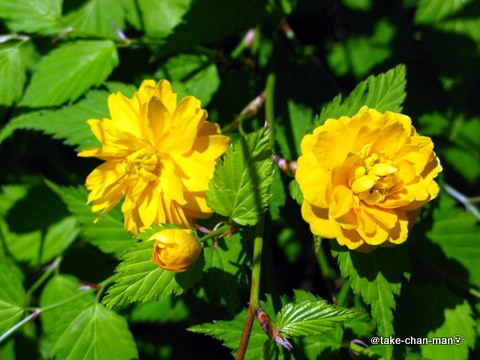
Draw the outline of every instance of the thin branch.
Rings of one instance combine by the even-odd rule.
[[[1,343],[10,335],[18,329],[28,322],[33,320],[39,315],[41,311],[40,309],[36,309],[35,311],[25,318],[6,331],[5,333],[0,336],[0,343]]]
[[[237,353],[236,360],[243,360],[246,354],[253,324],[259,304],[259,296],[261,273],[262,250],[263,246],[264,216],[256,226],[255,231],[253,261],[249,306],[240,344]]]
[[[451,186],[447,184],[444,184],[444,187],[448,194],[452,196],[455,199],[460,202],[465,206],[466,210],[470,212],[479,220],[480,220],[480,211],[471,202],[475,202],[476,198],[471,199],[466,196]]]

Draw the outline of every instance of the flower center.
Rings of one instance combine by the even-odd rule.
[[[145,148],[141,148],[141,149],[129,155],[124,162],[125,170],[128,174],[141,177],[148,181],[152,181],[158,178],[158,167],[159,161],[156,153],[149,150]]]
[[[382,159],[379,155],[374,153],[369,155],[363,160],[363,164],[357,167],[350,178],[350,185],[353,192],[357,194],[359,198],[368,202],[369,203],[376,203],[384,200],[396,186],[401,181],[395,174],[398,170],[390,161]]]

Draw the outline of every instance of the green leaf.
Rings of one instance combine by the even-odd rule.
[[[151,261],[153,249],[154,241],[145,241],[134,245],[122,256],[122,261],[116,269],[116,282],[108,291],[103,300],[106,306],[110,308],[115,306],[133,302],[144,302],[155,297],[159,299],[169,295],[179,295],[192,286],[199,280],[202,275],[202,269],[205,263],[202,255],[194,265],[186,271],[181,273],[177,273],[165,270],[159,267]],[[148,236],[150,232],[145,232],[143,235]]]
[[[358,84],[348,97],[342,101],[342,94],[335,97],[332,102],[324,106],[319,117],[315,121],[315,125],[321,125],[329,118],[333,118],[337,119],[342,116],[353,116],[359,111],[361,107],[366,106],[373,108],[381,112],[389,111],[396,112],[401,112],[402,108],[402,104],[406,96],[405,89],[406,84],[405,77],[405,66],[400,65],[379,76],[371,76],[364,81]]]
[[[12,339],[10,339],[0,345],[0,358],[3,360],[14,360],[16,359],[15,348],[15,341]]]
[[[378,327],[378,335],[386,337],[394,335],[394,331],[393,322],[396,303],[395,297],[400,294],[403,278],[409,278],[409,259],[407,250],[405,246],[398,246],[391,248],[379,248],[369,254],[365,254],[348,250],[332,241],[332,253],[337,259],[341,272],[342,276],[350,279],[352,289],[356,294],[360,294],[365,302],[371,306],[371,314]],[[387,349],[387,358],[391,357],[392,346]]]
[[[447,257],[456,261],[469,271],[469,282],[480,287],[480,249],[479,245],[480,233],[480,227],[475,216],[456,206],[455,201],[445,193],[440,196],[440,206],[434,210],[433,215],[434,220],[432,229],[427,233],[427,237],[434,243],[440,246]]]
[[[86,290],[80,290],[81,283],[74,276],[68,275],[56,275],[46,285],[43,290],[40,297],[40,307],[42,308],[47,306],[78,295]],[[93,293],[89,292],[90,293],[47,311],[41,315],[42,326],[46,334],[49,335],[53,334],[58,325],[59,319],[63,314],[70,314],[75,315],[69,311],[79,308],[82,308],[86,304],[95,300],[95,297]],[[73,318],[68,319],[63,316],[62,321],[73,320]]]
[[[320,299],[315,300],[307,300],[299,302],[286,304],[277,315],[277,328],[284,334],[291,337],[300,336],[320,335],[334,328],[338,325],[358,315],[360,311],[356,309],[348,309],[329,304],[326,300]]]
[[[217,163],[214,174],[214,178],[210,181],[207,193],[207,203],[215,212],[228,217],[240,225],[255,225],[267,207],[271,197],[269,189],[273,179],[273,167],[272,154],[270,146],[270,132],[267,128],[241,138],[228,149],[223,159]]]
[[[138,89],[136,85],[113,81],[110,81],[105,83],[105,84],[107,88],[110,93],[115,93],[120,92],[125,96],[131,98]]]
[[[382,19],[375,24],[372,35],[368,36],[350,36],[340,43],[333,44],[327,58],[331,68],[334,70],[337,76],[344,76],[350,72],[357,78],[363,77],[377,65],[382,63],[392,55],[393,50],[391,44],[395,36],[395,28],[387,19]]]
[[[62,4],[63,0],[24,0],[20,1],[14,0],[2,0],[0,3],[0,18],[4,18],[10,30],[21,32],[46,34],[46,35],[62,31],[63,27],[61,22]]]
[[[246,309],[235,316],[232,320],[226,321],[224,320],[192,326],[188,330],[197,333],[208,335],[222,341],[223,345],[232,350],[234,354],[238,348],[239,343],[241,339],[247,313]],[[262,358],[265,340],[269,340],[261,327],[258,321],[255,320],[253,324],[252,330],[245,358],[247,360],[257,360]],[[273,306],[270,298],[268,301],[264,302],[263,307],[265,311],[270,314],[274,314]]]
[[[7,262],[3,258],[0,262],[0,334],[2,334],[15,324],[21,319],[23,312],[23,304],[25,300],[25,292],[22,283],[22,277],[18,270]]]
[[[266,5],[266,1],[262,0],[237,0],[233,2],[227,2],[223,0],[193,0],[188,10],[182,18],[181,23],[177,20],[180,13],[176,10],[172,19],[180,24],[175,27],[173,32],[165,39],[165,44],[161,49],[161,53],[170,53],[175,52],[184,48],[207,43],[212,43],[235,33],[240,33],[245,30],[255,26],[267,17]],[[158,28],[158,20],[156,19],[155,24]],[[168,16],[167,12],[164,16]]]
[[[458,0],[420,0],[415,16],[415,24],[429,25],[437,29],[448,32],[453,32],[465,35],[470,37],[475,41],[480,42],[480,20],[479,11],[480,7],[478,3],[474,0],[456,1]]]
[[[342,348],[342,342],[343,332],[340,326],[321,335],[314,336],[310,336],[298,339],[298,344],[303,350],[308,359],[319,359],[321,354],[328,350],[335,352]],[[339,358],[339,356],[334,353],[333,358]]]
[[[473,349],[475,342],[475,321],[472,316],[472,309],[467,301],[463,299],[463,302],[452,309],[445,309],[444,314],[445,321],[440,327],[428,333],[427,338],[443,337],[450,338],[461,335],[461,343],[449,346],[441,345],[428,345],[421,346],[422,355],[431,359],[459,360],[468,358],[469,354],[469,349]]]
[[[73,241],[77,237],[79,230],[76,219],[65,215],[66,208],[57,196],[43,186],[32,187],[22,186],[7,186],[2,188],[3,192],[0,196],[0,200],[5,205],[0,211],[0,226],[6,247],[16,260],[27,261],[33,265],[44,264],[63,252]]]
[[[91,210],[87,203],[87,190],[83,187],[62,187],[48,181],[47,184],[63,201],[67,206],[71,213],[76,216],[81,225],[81,231],[92,245],[96,246],[102,251],[119,257],[124,251],[132,246],[136,241],[124,228],[121,214],[117,207],[113,209],[105,215],[97,223],[93,223],[97,217]]]
[[[125,12],[125,17],[126,21],[130,24],[137,30],[141,30],[143,25],[142,26],[142,21],[139,8],[138,8],[136,4],[140,2],[136,0],[122,0],[122,4]]]
[[[77,10],[71,12],[64,17],[64,22],[73,28],[73,35],[78,34],[75,32],[80,31],[80,36],[83,36],[82,32],[87,33],[90,38],[93,35],[119,39],[116,28],[123,30],[125,23],[123,7],[118,4],[118,1],[114,0],[90,0]]]
[[[57,358],[66,359],[80,359],[111,360],[109,359],[127,360],[134,359],[138,357],[136,346],[133,337],[128,328],[128,325],[124,318],[112,311],[107,309],[102,305],[98,303],[94,303],[79,313],[70,321],[60,322],[56,333],[54,337],[54,343],[53,352]]]
[[[289,184],[289,189],[291,197],[300,205],[302,205],[304,200],[303,198],[303,194],[297,181],[294,179],[295,180],[291,180]]]
[[[18,101],[23,93],[23,89],[26,79],[25,71],[26,71],[25,65],[21,55],[19,45],[7,46],[9,47],[0,48],[0,77],[2,80],[0,83],[0,105],[6,105],[8,106]]]
[[[272,196],[270,204],[270,214],[271,218],[275,221],[280,219],[281,215],[280,214],[281,208],[285,205],[287,198],[285,192],[284,183],[283,185],[282,177],[279,171],[276,171],[274,174],[271,189]]]
[[[154,78],[171,80],[174,90],[180,85],[185,97],[187,94],[197,97],[205,107],[208,104],[220,85],[220,78],[215,64],[208,59],[205,55],[195,54],[181,54],[170,58],[158,69],[154,76]]]
[[[205,266],[204,269],[205,274],[202,282],[207,298],[211,299],[217,306],[223,305],[230,309],[236,309],[241,308],[241,302],[244,286],[246,286],[245,278],[248,258],[242,242],[240,233],[236,233],[226,239],[222,238],[217,240],[217,248],[215,249],[209,246],[204,247]]]
[[[192,0],[169,0],[168,2],[161,0],[138,0],[138,6],[141,12],[145,31],[149,37],[158,38],[164,38],[169,35],[178,24],[180,24],[185,13],[189,10]]]
[[[79,41],[65,44],[47,54],[38,64],[24,97],[19,104],[23,106],[38,107],[59,105],[69,100],[75,100],[91,87],[100,85],[107,78],[118,63],[117,51],[113,42],[109,41]]]
[[[398,336],[404,337],[425,338],[431,339],[438,338],[445,338],[445,342],[450,340],[452,345],[437,345],[431,344],[419,345],[423,358],[444,360],[455,359],[469,359],[469,349],[473,348],[476,342],[475,324],[475,318],[472,312],[472,308],[466,300],[455,294],[442,284],[416,281],[411,283],[405,290],[400,299],[396,321],[396,327],[399,331]],[[460,343],[454,342],[459,334],[462,338]]]
[[[64,140],[65,144],[76,147],[78,151],[88,148],[100,146],[100,143],[93,134],[86,121],[92,118],[109,118],[109,113],[107,105],[108,97],[108,93],[104,91],[93,90],[88,92],[85,98],[73,105],[68,105],[54,111],[47,111],[43,110],[27,113],[14,118],[0,131],[0,143],[10,136],[17,130],[32,130],[39,131],[52,136],[56,139]]]
[[[464,119],[461,115],[452,120],[454,125],[453,130],[449,131],[450,135],[450,139],[453,143],[452,145],[438,150],[447,163],[473,185],[480,179],[480,118]],[[467,166],[464,164],[470,164]]]
[[[182,298],[165,297],[165,298],[157,300],[151,300],[141,304],[135,304],[135,305],[128,319],[131,323],[176,323],[184,321],[188,319],[190,312],[186,304]]]
[[[209,335],[221,341],[224,345],[232,350],[234,354],[238,348],[239,342],[241,338],[246,318],[247,310],[245,309],[229,321],[216,321],[190,327],[189,330],[198,333]],[[303,359],[308,355],[308,359],[317,359],[323,351],[329,349],[334,351],[338,349],[342,346],[342,337],[343,333],[341,327],[336,328],[321,335],[304,337],[293,341],[293,353],[295,357]],[[245,359],[248,360],[260,360],[265,353],[265,347],[268,347],[269,352],[275,352],[274,347],[279,347],[271,340],[269,340],[258,321],[254,320],[250,339]],[[272,315],[275,313],[271,296],[267,296],[267,300],[262,303],[262,307],[268,314]],[[290,356],[285,356],[285,351],[280,351],[278,355],[278,359],[290,359]],[[316,299],[313,295],[305,292],[305,299]],[[301,290],[295,293],[303,300]],[[280,298],[281,303],[286,303],[286,298]],[[266,346],[266,341],[273,343]],[[276,320],[272,317],[272,321]]]

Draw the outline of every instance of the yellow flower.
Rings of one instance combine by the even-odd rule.
[[[206,202],[206,190],[213,173],[216,161],[226,150],[229,145],[229,137],[221,135],[219,125],[206,121],[207,112],[201,108],[200,101],[189,95],[177,104],[177,95],[173,93],[169,81],[162,80],[156,85],[153,80],[146,80],[130,100],[120,93],[110,95],[108,101],[111,119],[92,119],[87,121],[92,131],[102,144],[101,148],[82,151],[78,156],[89,157],[97,157],[106,161],[87,176],[86,187],[90,192],[88,202],[93,203],[92,211],[103,210],[100,217],[109,211],[123,198],[122,210],[127,230],[135,234],[152,225],[171,223],[186,227],[193,225],[195,218],[206,218],[212,213]]]
[[[298,167],[296,177],[304,196],[302,211],[303,218],[309,223],[312,233],[325,238],[336,238],[339,244],[367,253],[379,246],[390,246],[402,243],[407,239],[408,231],[414,223],[420,207],[437,196],[439,188],[434,179],[442,169],[433,150],[433,144],[430,138],[418,135],[408,116],[390,112],[384,114],[364,106],[353,118],[343,116],[339,119],[328,119],[325,124],[316,128],[312,135],[305,135],[301,145],[303,154],[298,160]]]
[[[169,271],[180,272],[187,270],[189,266],[195,262],[201,253],[202,247],[190,229],[165,229],[156,233],[147,240],[156,240],[154,247],[152,258],[152,260],[155,264],[164,269]]]

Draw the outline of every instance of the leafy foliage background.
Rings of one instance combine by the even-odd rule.
[[[216,251],[208,243],[195,267],[179,277],[149,264],[149,244],[138,243],[123,228],[121,212],[116,208],[95,225],[95,216],[86,205],[85,177],[100,162],[77,158],[76,151],[98,145],[85,122],[90,118],[108,117],[107,96],[119,90],[130,97],[143,79],[169,79],[179,95],[193,94],[209,112],[209,119],[227,127],[248,103],[264,91],[268,76],[275,75],[274,124],[270,136],[260,132],[266,116],[263,110],[242,122],[242,131],[252,133],[243,143],[237,131],[228,133],[236,143],[216,169],[215,181],[237,189],[228,203],[212,184],[209,204],[218,214],[235,219],[241,225],[254,225],[263,209],[268,205],[261,302],[264,308],[293,340],[292,358],[307,359],[327,358],[464,359],[479,357],[480,232],[477,218],[442,188],[439,198],[424,208],[405,246],[377,250],[368,257],[313,238],[300,214],[298,185],[286,174],[272,169],[267,139],[272,135],[275,153],[292,161],[298,157],[302,137],[329,117],[354,114],[362,105],[409,114],[420,134],[431,136],[444,169],[439,183],[450,185],[468,197],[480,196],[480,5],[478,1],[434,0],[238,0],[234,1],[214,0],[1,0],[0,5],[0,242],[0,335],[24,317],[27,303],[43,308],[80,294],[79,287],[103,282],[115,273],[118,281],[96,300],[94,291],[40,315],[0,345],[1,359],[83,358],[104,359],[117,358],[170,359],[226,358],[238,348],[248,301],[253,232],[250,226],[219,242]],[[374,335],[407,337],[464,336],[462,346],[372,346],[368,340]],[[254,325],[247,358],[289,358],[287,353],[269,342],[258,324]],[[324,304],[320,297],[348,308],[365,309],[354,318],[340,312],[338,323],[326,324],[313,316],[303,321],[301,311],[319,312]],[[234,204],[248,193],[250,183],[260,183],[262,206],[245,215]],[[41,288],[32,287],[48,264],[61,259],[60,265]],[[249,28],[256,31],[250,48],[241,42]],[[254,168],[256,176],[247,171],[242,179],[231,177],[240,170]],[[224,217],[218,215],[203,224],[211,228]],[[243,148],[251,149],[252,160],[240,157]],[[350,343],[356,338],[366,342],[368,348]],[[219,341],[193,332],[211,335]]]

